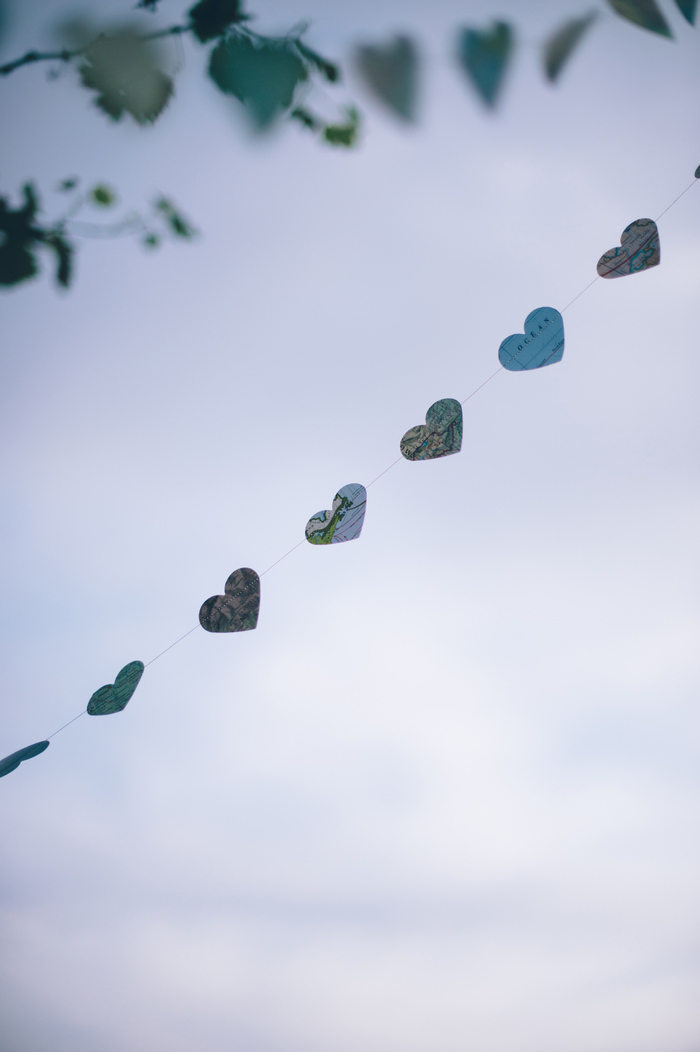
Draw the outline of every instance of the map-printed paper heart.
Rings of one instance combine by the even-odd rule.
[[[320,511],[310,518],[305,527],[306,538],[311,544],[321,545],[345,542],[358,538],[362,529],[366,508],[367,495],[365,487],[360,484],[348,484],[339,490],[334,499],[331,509]]]
[[[144,664],[138,660],[130,663],[122,668],[115,679],[114,684],[108,684],[96,690],[88,702],[87,711],[89,715],[100,715],[117,713],[124,709],[135,692],[144,670]]]
[[[0,778],[14,771],[24,761],[40,754],[46,750],[49,746],[49,740],[30,745],[19,750],[11,754],[0,760]]]
[[[542,307],[530,313],[525,320],[525,332],[512,335],[503,340],[499,348],[499,361],[504,368],[513,371],[534,369],[559,362],[564,354],[564,329],[562,315],[556,310],[549,307]]]
[[[613,278],[624,276],[656,266],[660,261],[660,242],[658,229],[653,219],[641,218],[628,225],[622,233],[620,247],[614,248],[603,254],[597,264],[598,276],[605,278]]]
[[[461,404],[456,399],[447,398],[435,402],[426,413],[426,424],[413,427],[406,432],[401,441],[400,448],[402,455],[407,459],[413,461],[434,459],[457,453],[461,450],[463,423]]]
[[[202,604],[199,614],[200,625],[207,631],[219,633],[252,630],[257,626],[260,604],[260,579],[257,573],[249,568],[239,568],[230,575],[225,584],[225,594],[211,597]]]

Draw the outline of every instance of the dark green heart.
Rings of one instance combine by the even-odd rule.
[[[92,696],[87,707],[88,714],[93,715],[112,714],[123,710],[126,706],[134,693],[144,671],[144,663],[138,660],[130,663],[123,667],[117,676],[114,683],[99,688]]]
[[[0,778],[8,774],[17,768],[23,761],[36,756],[46,750],[49,746],[49,741],[47,740],[23,748],[8,756],[0,760]]]

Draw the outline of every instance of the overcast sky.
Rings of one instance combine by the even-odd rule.
[[[694,187],[660,221],[661,265],[646,273],[596,284],[566,312],[563,362],[531,373],[501,373],[465,405],[463,452],[432,463],[401,462],[370,488],[362,538],[342,546],[302,546],[263,578],[258,630],[226,637],[196,631],[151,666],[123,714],[81,718],[0,784],[0,1031],[6,1052],[691,1052],[700,1044],[700,757],[698,551],[700,188]],[[152,129],[107,121],[69,72],[50,82],[43,67],[25,68],[3,81],[1,191],[14,194],[33,177],[51,216],[62,206],[55,184],[73,174],[116,186],[126,210],[168,193],[202,232],[195,244],[170,244],[150,255],[129,239],[83,245],[74,288],[63,294],[45,277],[1,294],[2,693],[0,757],[53,733],[130,660],[149,661],[196,623],[199,607],[238,566],[265,570],[303,537],[304,524],[346,483],[368,483],[397,458],[399,440],[437,398],[464,398],[496,370],[498,345],[538,306],[563,307],[595,277],[595,263],[633,219],[658,216],[691,181],[700,159],[700,35],[664,0],[674,42],[628,25],[607,9],[554,89],[540,75],[539,44],[567,16],[586,12],[579,0],[259,0],[258,29],[279,32],[308,16],[310,42],[348,68],[342,87],[312,101],[330,115],[353,100],[365,114],[360,148],[336,152],[291,125],[261,143],[203,75],[206,50],[189,42],[165,53],[181,65],[174,102]],[[353,44],[412,32],[425,60],[420,124],[407,130],[373,102],[351,70]],[[453,62],[455,30],[501,17],[515,21],[519,45],[497,115],[486,114]],[[129,15],[129,2],[28,0],[11,8],[2,58],[55,44],[57,24],[78,10],[98,22]],[[146,27],[181,18],[181,4],[165,0]]]

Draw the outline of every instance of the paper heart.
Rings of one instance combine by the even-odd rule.
[[[114,684],[108,684],[96,690],[88,702],[87,713],[91,715],[114,714],[124,709],[135,692],[144,670],[144,664],[138,660],[130,663],[123,667],[115,678]]]
[[[219,633],[252,630],[257,626],[260,604],[260,579],[257,573],[249,568],[239,568],[230,575],[225,584],[225,594],[211,597],[202,604],[199,614],[200,625],[207,631]]]
[[[621,236],[620,246],[612,249],[602,255],[597,264],[598,275],[603,278],[613,278],[624,276],[650,268],[660,263],[660,244],[658,228],[652,219],[642,218],[635,221],[626,227]]]
[[[457,453],[461,450],[463,423],[461,404],[455,399],[447,398],[435,402],[426,413],[426,424],[413,427],[404,434],[400,444],[401,453],[407,459],[413,461],[434,459]]]
[[[367,495],[365,487],[360,484],[348,484],[339,490],[334,498],[331,510],[320,511],[310,518],[305,527],[306,538],[310,543],[318,545],[340,543],[358,538],[362,529],[366,508]]]
[[[460,33],[458,41],[458,59],[485,104],[490,107],[495,106],[502,87],[503,79],[514,47],[514,36],[512,28],[506,23],[495,21],[489,30],[480,31],[466,28]]]
[[[504,368],[514,371],[535,369],[561,361],[564,351],[564,329],[562,315],[556,310],[549,307],[542,307],[530,313],[524,323],[525,332],[512,335],[503,340],[499,348],[499,361]]]
[[[418,54],[413,41],[407,36],[397,35],[388,46],[361,46],[357,48],[356,59],[359,69],[368,85],[379,98],[401,117],[409,122],[415,120],[416,86],[418,67]]]
[[[35,757],[45,751],[49,746],[49,741],[47,740],[23,748],[15,752],[0,760],[0,777],[3,777],[19,767],[20,763],[27,759]]]

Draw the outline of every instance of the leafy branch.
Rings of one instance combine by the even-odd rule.
[[[75,238],[110,238],[122,236],[136,236],[146,248],[156,248],[166,236],[190,240],[197,232],[169,199],[161,196],[154,201],[146,214],[132,211],[116,222],[107,224],[81,220],[77,218],[89,204],[100,209],[112,208],[117,202],[116,192],[102,183],[84,193],[78,192],[78,179],[67,179],[58,185],[59,192],[73,194],[73,199],[63,215],[48,224],[39,222],[40,205],[36,189],[32,183],[27,183],[22,190],[23,203],[14,210],[6,198],[0,198],[0,285],[12,286],[37,276],[40,270],[38,254],[40,249],[47,248],[54,254],[56,266],[55,279],[60,286],[68,289],[74,276]]]
[[[307,26],[303,24],[282,37],[268,37],[255,32],[246,25],[251,17],[243,11],[241,0],[200,0],[187,13],[189,21],[142,34],[129,25],[108,33],[101,33],[79,47],[42,52],[34,50],[0,67],[0,75],[6,76],[27,65],[51,60],[69,64],[77,60],[77,69],[83,86],[96,92],[95,103],[112,119],[119,120],[126,111],[140,124],[154,123],[173,96],[173,80],[159,65],[155,43],[165,38],[189,34],[201,44],[215,43],[209,54],[208,74],[222,92],[233,96],[243,103],[254,124],[264,130],[285,113],[289,116],[303,89],[316,75],[332,85],[340,80],[340,71],[337,65],[309,47],[301,38]],[[351,146],[356,137],[358,118],[353,118],[354,135],[324,134],[328,123],[314,116],[313,128],[326,143]],[[154,11],[158,0],[143,0],[138,6]]]

